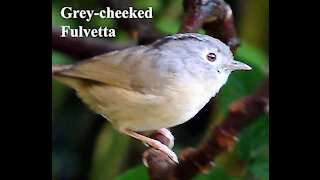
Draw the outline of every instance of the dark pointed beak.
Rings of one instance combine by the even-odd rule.
[[[235,70],[251,70],[252,68],[248,65],[239,61],[233,60],[231,61],[227,64],[225,66],[226,69],[234,71]]]

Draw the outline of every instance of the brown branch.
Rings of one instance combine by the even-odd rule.
[[[240,43],[237,37],[235,28],[233,22],[233,18],[232,11],[229,5],[222,0],[184,0],[184,8],[186,12],[182,25],[179,31],[183,33],[188,32],[197,32],[203,27],[207,34],[211,36],[219,39],[228,45],[229,45],[234,54]]]
[[[55,27],[52,27],[52,47],[53,49],[67,53],[69,55],[78,59],[84,59],[88,58],[111,51],[116,50],[123,49],[135,45],[135,43],[131,42],[130,42],[126,44],[122,44],[110,41],[111,40],[107,40],[88,38],[76,38],[68,37],[64,38],[60,37],[61,35],[61,30]]]
[[[190,179],[200,172],[206,172],[213,167],[212,161],[225,150],[234,146],[237,140],[237,136],[242,129],[255,120],[261,115],[265,113],[268,108],[269,90],[269,77],[258,91],[250,95],[240,99],[231,105],[229,109],[229,113],[222,123],[213,128],[210,137],[196,149],[190,148],[184,149],[180,155],[181,160],[180,164],[174,164],[167,156],[160,152],[156,151],[150,151],[145,153],[145,160],[147,161],[149,168],[149,174],[152,179]]]

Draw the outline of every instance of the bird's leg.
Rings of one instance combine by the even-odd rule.
[[[165,145],[158,141],[145,136],[128,129],[125,129],[121,131],[123,132],[123,133],[135,138],[149,144],[150,145],[154,148],[163,152],[171,158],[174,162],[179,163],[178,160],[178,158],[175,153],[171,150]]]

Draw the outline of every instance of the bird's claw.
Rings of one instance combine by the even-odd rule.
[[[143,156],[142,160],[144,165],[148,168],[149,168],[149,163],[151,163],[151,167],[153,167],[156,162],[156,167],[158,167],[160,166],[159,163],[161,164],[162,161],[169,161],[172,163],[179,163],[178,158],[175,153],[169,153],[169,156],[168,153],[158,149],[152,148],[151,148],[147,150],[143,153]]]
[[[170,149],[165,145],[158,141],[154,141],[154,143],[155,143],[153,147],[156,149],[161,151],[167,155],[170,159],[176,163],[179,163],[177,155]]]

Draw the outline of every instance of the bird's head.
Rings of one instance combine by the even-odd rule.
[[[185,75],[189,75],[198,79],[201,78],[205,79],[212,78],[220,80],[223,84],[227,81],[228,77],[232,71],[239,70],[251,70],[251,67],[248,65],[239,61],[234,60],[233,54],[228,46],[219,40],[209,36],[195,33],[187,33],[183,34],[176,34],[157,41],[151,45],[161,50],[163,58],[162,59],[168,60],[160,63],[166,63],[167,67],[173,72],[177,72]]]

